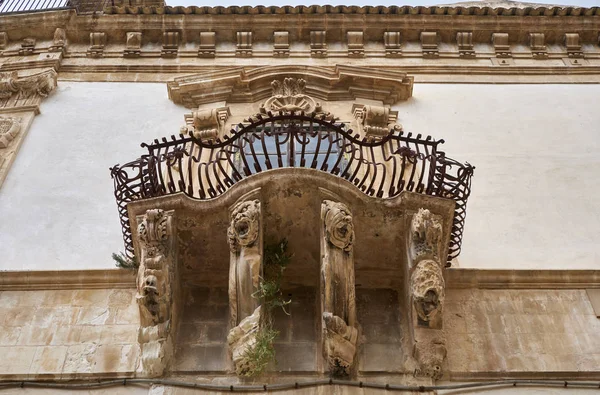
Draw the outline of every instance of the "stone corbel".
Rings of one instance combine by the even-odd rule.
[[[104,50],[106,43],[106,33],[102,32],[90,32],[90,46],[87,52],[87,57],[98,58],[103,57]]]
[[[161,53],[161,57],[166,58],[173,58],[177,57],[179,45],[179,38],[180,34],[176,31],[170,31],[166,32],[163,32],[163,36]]]
[[[355,283],[353,253],[354,232],[352,216],[347,206],[342,203],[324,200],[321,207],[321,254],[322,258],[320,291],[321,295],[321,316],[323,353],[329,372],[335,376],[346,376],[351,374],[355,362],[358,334],[355,299]]]
[[[236,52],[236,56],[243,57],[248,57],[252,56],[252,32],[248,31],[239,31],[236,36],[237,38]]]
[[[200,43],[198,51],[198,56],[204,58],[214,58],[216,54],[216,37],[215,32],[200,32]]]
[[[409,228],[407,245],[409,269],[409,281],[411,316],[414,337],[413,356],[417,365],[414,372],[415,376],[429,377],[433,379],[439,379],[442,375],[442,363],[446,355],[445,340],[442,311],[445,297],[445,285],[442,268],[443,234],[441,221],[440,217],[425,209],[420,209],[412,217]]]
[[[327,55],[326,31],[310,31],[310,44],[311,56],[320,58],[328,56]]]
[[[46,97],[56,88],[57,84],[56,80],[57,76],[56,72],[52,69],[24,77],[19,77],[17,72],[0,73],[0,107],[18,107],[25,102],[39,104],[39,99]]]
[[[398,112],[396,111],[391,111],[389,107],[365,105],[361,104],[354,104],[352,108],[352,112],[358,124],[358,131],[360,132],[361,136],[367,138],[368,141],[376,141],[388,136],[392,129],[399,131],[402,130],[402,126],[396,123]]]
[[[256,338],[261,322],[261,307],[258,299],[254,296],[258,288],[263,269],[263,237],[261,204],[259,200],[251,200],[241,202],[234,206],[231,215],[231,221],[228,230],[228,238],[230,249],[229,294],[230,308],[230,331],[227,338],[231,357],[237,375],[243,375],[249,371],[253,370],[252,361],[248,360],[246,351],[256,343]]]
[[[421,42],[422,46],[422,50],[423,58],[439,58],[438,40],[438,36],[437,32],[421,32],[420,37]]]
[[[532,54],[533,59],[548,59],[547,49],[545,43],[545,37],[544,33],[530,33],[529,36],[530,47]]]
[[[152,209],[137,218],[138,224],[138,234],[140,245],[140,264],[137,277],[137,292],[136,299],[139,307],[140,317],[140,326],[138,332],[138,340],[141,351],[140,364],[137,369],[141,375],[148,377],[157,377],[162,375],[168,367],[173,351],[173,332],[175,312],[174,304],[178,280],[176,271],[177,265],[174,211],[166,212],[159,209]]]
[[[274,31],[274,48],[273,53],[274,57],[289,57],[290,53],[289,36],[289,32],[285,31]]]
[[[124,50],[123,56],[127,58],[135,58],[140,57],[141,53],[142,36],[142,32],[126,32],[126,46]]]
[[[195,138],[203,141],[216,140],[225,129],[226,122],[231,115],[229,107],[218,107],[220,108],[206,109],[201,109],[194,111],[190,114],[185,115],[186,126],[182,127],[182,133],[188,132],[192,132]]]
[[[19,55],[23,56],[32,55],[34,54],[34,51],[36,43],[36,39],[34,38],[24,38],[21,43],[21,47],[19,50]]]
[[[49,48],[49,52],[64,52],[64,50],[66,46],[66,33],[65,29],[61,28],[56,28],[53,36],[53,40],[52,44]]]
[[[390,32],[384,32],[384,42],[386,57],[398,57],[402,54],[401,49],[402,51],[401,42],[401,33],[398,31],[394,31]]]

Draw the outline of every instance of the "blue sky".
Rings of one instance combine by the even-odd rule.
[[[187,6],[191,5],[204,6],[215,6],[220,5],[225,6],[238,5],[249,5],[253,6],[262,5],[314,5],[312,4],[324,5],[328,4],[337,5],[343,4],[350,5],[383,5],[387,6],[396,5],[409,5],[413,6],[420,5],[428,6],[438,4],[447,4],[459,1],[466,1],[464,0],[404,0],[400,2],[391,0],[380,0],[376,1],[362,0],[341,1],[337,0],[322,1],[313,0],[234,0],[166,0],[168,5],[178,5]],[[555,4],[577,6],[585,7],[600,6],[600,0],[554,0],[556,1],[533,0],[532,3],[543,4]]]

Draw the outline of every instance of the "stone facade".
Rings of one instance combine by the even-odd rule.
[[[0,16],[0,188],[16,159],[36,169],[56,168],[75,190],[72,210],[54,208],[52,199],[44,199],[46,210],[31,206],[39,222],[22,221],[1,235],[6,251],[18,251],[23,225],[36,241],[35,248],[85,238],[79,255],[66,257],[49,248],[40,259],[72,259],[83,270],[105,233],[123,236],[128,253],[140,265],[136,270],[18,271],[0,273],[0,387],[19,380],[23,393],[44,391],[27,385],[112,380],[120,387],[89,389],[94,393],[188,394],[251,388],[257,392],[289,385],[282,393],[332,393],[364,394],[391,389],[445,394],[435,385],[502,379],[554,379],[569,387],[576,381],[600,379],[600,359],[597,251],[569,255],[593,270],[482,270],[461,268],[459,254],[466,207],[439,178],[442,167],[474,171],[444,154],[460,151],[477,139],[466,138],[474,123],[485,139],[477,141],[473,160],[484,162],[480,206],[501,207],[488,185],[494,180],[506,189],[530,188],[530,183],[507,184],[524,174],[565,170],[560,163],[540,170],[525,159],[517,142],[501,139],[516,132],[499,126],[501,133],[491,133],[480,120],[455,114],[486,99],[494,105],[484,111],[506,113],[512,107],[493,95],[472,98],[449,86],[451,106],[453,116],[437,119],[441,112],[415,88],[419,83],[482,83],[490,91],[495,83],[558,84],[569,92],[600,81],[600,8],[542,7],[509,3],[506,7],[457,5],[429,7],[168,7],[161,1],[118,1],[100,11],[84,1],[73,2],[74,9]],[[122,230],[114,219],[114,232],[98,220],[91,232],[77,206],[108,215],[95,200],[112,194],[109,183],[88,197],[96,177],[78,178],[78,168],[93,163],[90,152],[101,146],[112,152],[139,154],[132,142],[135,128],[154,133],[138,135],[160,148],[154,158],[165,167],[154,173],[141,165],[138,179],[118,166],[111,168],[116,188],[120,177],[140,181],[131,188],[116,191],[130,200],[118,203]],[[44,149],[17,154],[41,108],[57,112],[70,89],[79,94],[77,111],[61,113],[74,121],[51,136],[62,144],[48,145],[48,136],[33,135]],[[266,266],[274,259],[267,245],[285,239],[292,256],[270,299],[263,296],[273,284]],[[553,258],[537,239],[542,232],[514,202],[513,216],[539,232],[502,223],[502,238],[526,233],[546,264]],[[511,155],[521,164],[513,177],[496,179],[484,156]],[[441,122],[467,125],[442,152],[428,133]],[[132,82],[160,83],[164,101],[154,105],[154,92],[141,104],[120,98],[117,92],[152,91]],[[578,168],[564,175],[564,190],[586,189],[596,178],[571,180],[582,173],[583,163]],[[258,363],[255,351],[261,347],[276,351],[261,376],[248,378]],[[0,202],[14,212],[15,200],[28,204],[26,189],[12,188]],[[506,239],[498,238],[495,249],[470,244],[481,256],[499,260]],[[546,121],[522,116],[521,146],[528,145],[533,123]],[[550,127],[547,138],[567,156],[574,155]],[[263,142],[261,158],[246,164],[253,142]],[[597,135],[576,144],[592,157]],[[474,232],[493,237],[480,213]],[[185,141],[171,152],[166,148],[179,131]],[[102,82],[107,91],[94,97],[90,82]],[[278,150],[286,137],[285,150],[271,164],[268,151]],[[582,204],[594,218],[595,206],[584,195]],[[264,343],[264,328],[274,329],[275,340]],[[595,234],[598,225],[580,226],[582,234]],[[316,151],[324,141],[335,141],[326,153]],[[588,112],[589,125],[597,126],[597,112]],[[394,146],[392,138],[403,136],[406,146]],[[64,185],[51,181],[37,193]],[[587,246],[596,240],[575,240],[573,244]],[[45,126],[49,119],[43,115],[34,122]],[[470,176],[458,189],[471,189]],[[582,116],[569,110],[569,122]],[[307,166],[305,150],[315,155]],[[524,250],[518,257],[535,260]],[[118,122],[110,117],[125,110]],[[414,148],[423,143],[433,151]],[[520,265],[511,255],[507,264]]]

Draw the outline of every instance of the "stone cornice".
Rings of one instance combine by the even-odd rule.
[[[491,16],[587,16],[600,15],[600,7],[577,7],[545,6],[514,7],[506,8],[502,7],[458,6],[453,5],[429,6],[343,6],[321,5],[312,5],[308,6],[231,6],[227,7],[169,6],[161,7],[143,6],[108,7],[103,11],[107,14],[123,14],[146,15],[150,14],[167,15],[179,14],[188,15],[256,15],[273,14],[277,15],[288,14],[322,14],[397,15],[458,15]]]
[[[445,270],[445,275],[447,282],[449,288],[458,289],[478,288],[479,289],[573,289],[600,288],[600,270],[516,270],[494,269],[469,269],[453,268]]]
[[[454,289],[578,289],[600,288],[600,270],[519,270],[450,268],[444,270],[447,288]],[[101,269],[97,270],[34,271],[6,271],[0,272],[0,291],[5,290],[83,289],[132,289],[136,288],[135,271],[120,269]]]
[[[343,100],[352,100],[360,98],[379,100],[386,104],[393,104],[401,100],[405,100],[412,96],[413,78],[399,72],[377,69],[369,69],[361,67],[337,65],[333,67],[295,66],[286,66],[282,65],[253,68],[231,68],[220,71],[208,72],[187,77],[177,78],[168,84],[169,97],[177,104],[182,104],[189,108],[194,108],[207,103],[222,101],[231,103],[242,102],[254,102],[271,97],[271,84],[273,80],[287,77],[302,78],[306,81],[306,94],[317,99],[328,101]]]
[[[122,269],[107,269],[105,270],[76,270],[54,271],[8,271],[0,272],[0,291],[5,290],[42,290],[65,289],[136,289],[136,272]]]

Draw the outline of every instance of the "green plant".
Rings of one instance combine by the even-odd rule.
[[[287,253],[288,242],[285,238],[277,243],[265,245],[263,253],[264,271],[257,289],[252,296],[260,301],[260,305],[263,306],[263,312],[257,335],[255,344],[245,350],[245,357],[251,367],[243,376],[254,377],[261,375],[265,370],[270,362],[275,360],[274,342],[279,334],[279,332],[273,329],[273,322],[272,313],[275,308],[281,308],[285,313],[289,315],[285,308],[292,300],[284,300],[281,288],[281,281],[286,267],[291,261],[292,255]]]
[[[138,262],[136,257],[130,258],[128,257],[123,253],[122,252],[118,254],[112,252],[112,258],[115,262],[116,267],[124,269],[133,270],[137,270],[139,267],[139,262]]]

